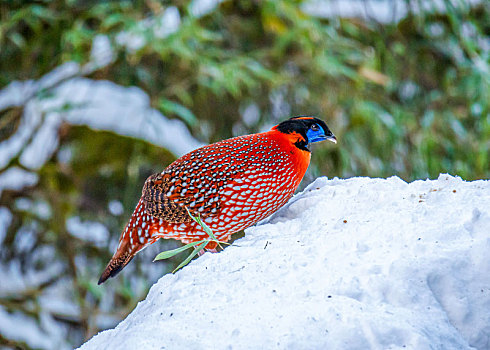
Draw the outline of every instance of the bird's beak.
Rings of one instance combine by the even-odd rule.
[[[330,141],[336,144],[337,144],[337,140],[335,136],[335,135],[332,134],[332,135],[326,137],[326,140]]]

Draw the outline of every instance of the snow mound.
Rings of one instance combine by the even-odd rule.
[[[146,299],[138,304],[134,311],[114,329],[102,332],[84,345],[80,349],[327,349],[451,349],[490,349],[490,181],[466,182],[457,177],[442,175],[436,180],[418,181],[408,184],[396,177],[386,179],[354,178],[346,180],[319,178],[268,220],[246,231],[246,236],[219,254],[206,254],[175,274],[165,275],[152,287]]]

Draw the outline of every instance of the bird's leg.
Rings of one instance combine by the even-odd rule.
[[[204,249],[203,249],[198,252],[198,256],[200,257],[201,256],[207,252],[214,253],[218,253],[218,250],[215,248],[210,249],[206,248]]]

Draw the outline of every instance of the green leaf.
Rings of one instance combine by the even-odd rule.
[[[10,34],[9,33],[8,37],[17,47],[22,49],[26,44],[26,42],[23,36],[20,34],[16,32],[14,32]]]
[[[199,244],[205,242],[205,240],[201,240],[199,241],[193,242],[186,245],[172,250],[166,251],[160,253],[155,257],[153,261],[162,260],[170,258],[182,252]]]
[[[161,99],[159,103],[160,108],[164,113],[171,114],[175,114],[178,116],[186,123],[190,126],[194,126],[197,125],[197,119],[190,109],[176,102],[165,99]]]
[[[180,269],[185,266],[202,250],[203,250],[209,241],[203,241],[205,242],[199,241],[203,243],[197,247],[182,263],[178,265],[176,269],[173,270],[173,274],[174,273]]]
[[[199,213],[197,217],[194,217],[190,212],[186,206],[186,209],[190,217],[201,226],[204,230],[212,239],[213,240],[218,242],[218,240],[208,225],[201,220]]]

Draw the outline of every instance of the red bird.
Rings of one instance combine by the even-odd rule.
[[[161,238],[174,238],[186,243],[197,241],[209,237],[203,230],[188,214],[186,208],[195,216],[200,215],[204,222],[209,226],[220,241],[228,241],[231,234],[251,226],[275,212],[289,200],[299,185],[310,163],[311,153],[307,146],[311,143],[326,140],[336,142],[336,138],[323,121],[313,117],[299,116],[282,122],[267,132],[236,137],[199,148],[181,157],[168,166],[163,172],[152,175],[145,182],[141,197],[129,222],[121,235],[117,250],[99,279],[99,284],[114,276],[128,264],[137,252]],[[217,246],[211,242],[205,248],[212,249]]]

